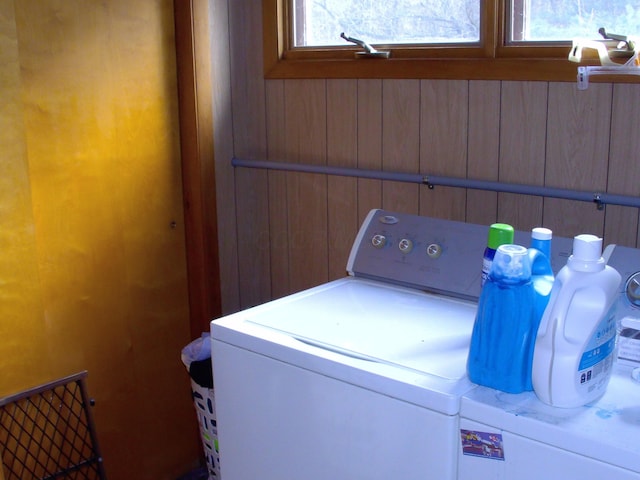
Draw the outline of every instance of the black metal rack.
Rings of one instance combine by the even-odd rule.
[[[0,445],[4,480],[61,479],[92,480],[105,480],[106,477],[96,435],[91,408],[93,402],[88,395],[86,385],[87,372],[85,371],[0,399]]]

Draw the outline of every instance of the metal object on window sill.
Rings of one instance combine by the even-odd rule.
[[[640,60],[639,56],[640,50],[637,46],[637,41],[630,37],[608,33],[604,27],[599,29],[599,34],[604,38],[595,40],[574,39],[568,58],[571,62],[582,63],[582,51],[586,48],[596,50],[601,65],[578,66],[577,82],[579,90],[587,90],[590,76],[599,75],[640,75]]]
[[[589,78],[597,75],[610,76],[625,75],[636,76],[640,76],[640,67],[634,66],[623,66],[619,67],[601,66],[578,66],[577,81],[577,88],[580,90],[584,90],[588,89],[589,83]]]
[[[390,51],[379,51],[377,50],[369,44],[362,40],[347,36],[343,31],[340,36],[345,40],[349,42],[353,43],[363,48],[364,51],[355,52],[356,58],[390,58]]]
[[[623,52],[626,58],[630,58],[635,50],[635,42],[627,36],[616,34],[611,33],[607,32],[605,28],[601,27],[599,30],[599,34],[605,39],[614,40],[620,42],[617,46],[616,52]]]

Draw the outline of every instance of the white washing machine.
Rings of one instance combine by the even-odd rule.
[[[226,480],[423,480],[427,479],[450,480],[457,478],[460,398],[474,387],[466,377],[466,360],[479,292],[482,259],[488,227],[375,210],[367,216],[355,242],[347,266],[347,277],[213,321],[211,325],[216,407],[222,477]],[[554,244],[560,267],[565,264],[570,244],[558,239]],[[515,239],[528,245],[528,234]]]
[[[479,387],[467,393],[462,399],[460,412],[459,475],[460,480],[494,479],[519,480],[559,479],[568,480],[640,480],[640,383],[631,375],[640,365],[640,344],[634,338],[640,332],[627,326],[637,326],[640,315],[640,250],[616,246],[607,262],[618,270],[626,281],[621,284],[617,314],[625,331],[622,336],[623,348],[605,395],[597,401],[584,407],[569,409],[554,408],[541,403],[532,392],[514,395]]]

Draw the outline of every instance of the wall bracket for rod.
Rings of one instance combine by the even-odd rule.
[[[596,205],[596,208],[599,210],[604,210],[605,206],[605,205],[602,200],[601,195],[600,193],[594,193],[593,201]]]
[[[603,66],[578,66],[577,81],[577,88],[580,90],[584,90],[588,89],[589,83],[589,78],[594,76],[603,75],[613,76],[622,75],[640,76],[640,67],[634,66],[621,66],[617,67]]]

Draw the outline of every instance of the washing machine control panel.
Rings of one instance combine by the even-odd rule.
[[[619,361],[636,366],[640,365],[640,250],[635,248],[617,246],[608,261],[609,265],[613,266],[621,274],[622,280],[619,289],[620,293],[615,312],[618,322],[619,335],[618,340],[618,353]]]
[[[367,277],[436,292],[477,300],[480,294],[482,261],[488,233],[488,226],[378,210],[372,210],[364,221],[352,249],[347,269],[351,275]],[[571,251],[572,239],[553,237],[552,266],[556,272],[565,265]],[[516,232],[514,242],[528,247],[530,240],[530,232]]]

